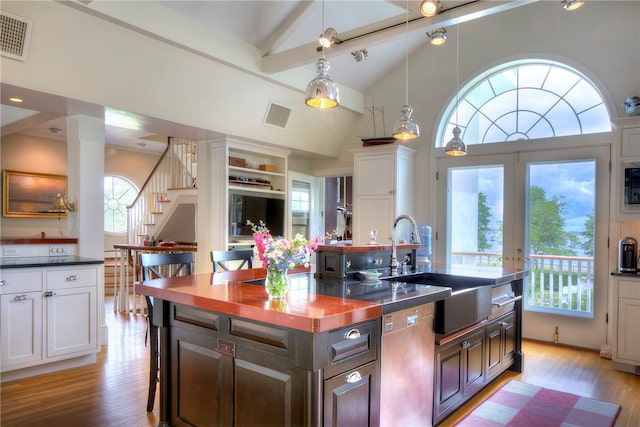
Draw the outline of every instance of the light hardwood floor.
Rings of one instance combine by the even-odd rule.
[[[144,345],[146,322],[143,316],[116,313],[112,311],[112,298],[107,297],[106,317],[109,328],[109,345],[104,347],[99,355],[97,364],[27,379],[0,384],[0,423],[1,427],[22,426],[62,426],[66,427],[85,426],[130,426],[137,427],[152,426],[158,423],[158,407],[157,400],[153,413],[146,413],[148,370],[148,349]],[[525,373],[506,372],[464,406],[442,423],[441,426],[452,426],[489,395],[511,379],[620,404],[622,408],[616,427],[640,426],[640,376],[614,371],[610,360],[600,358],[597,352],[526,340],[523,344],[525,355]]]

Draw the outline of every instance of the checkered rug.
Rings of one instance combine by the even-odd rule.
[[[524,427],[567,427],[582,426],[587,427],[612,426],[621,408],[620,405],[596,400],[511,380],[458,423],[458,427],[496,427],[501,426]]]

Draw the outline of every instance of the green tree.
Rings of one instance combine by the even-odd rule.
[[[477,250],[480,252],[484,252],[491,247],[488,237],[489,227],[491,220],[491,214],[490,209],[487,203],[487,196],[482,192],[478,192],[478,215],[477,238]]]
[[[587,217],[584,224],[584,230],[580,233],[581,241],[580,245],[586,255],[592,257],[594,256],[594,249],[595,227],[595,217],[593,209],[592,211]]]
[[[555,197],[548,198],[544,189],[538,186],[530,186],[529,211],[529,244],[531,251],[535,254],[558,255],[575,255],[575,251],[570,248],[578,245],[578,237],[574,234],[564,230],[565,221],[563,215],[567,214],[567,207],[562,197]]]

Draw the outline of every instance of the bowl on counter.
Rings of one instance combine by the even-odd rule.
[[[359,271],[357,276],[361,279],[359,280],[368,281],[376,281],[383,273],[377,270],[366,270],[364,271]]]

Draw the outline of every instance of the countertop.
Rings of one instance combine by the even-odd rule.
[[[150,280],[136,283],[136,292],[165,300],[197,307],[309,332],[323,332],[382,316],[385,313],[446,298],[451,295],[451,288],[428,285],[404,284],[394,281],[384,281],[380,284],[374,285],[377,289],[362,299],[337,297],[324,295],[319,290],[324,286],[324,282],[313,277],[313,273],[290,274],[290,289],[284,302],[270,302],[262,284],[265,276],[265,269],[252,269],[232,272],[199,274],[174,278]]]
[[[8,257],[0,258],[0,269],[13,269],[39,267],[52,267],[78,265],[103,264],[105,260],[88,258],[72,255],[68,256],[53,256],[49,257],[45,256],[39,257]]]

